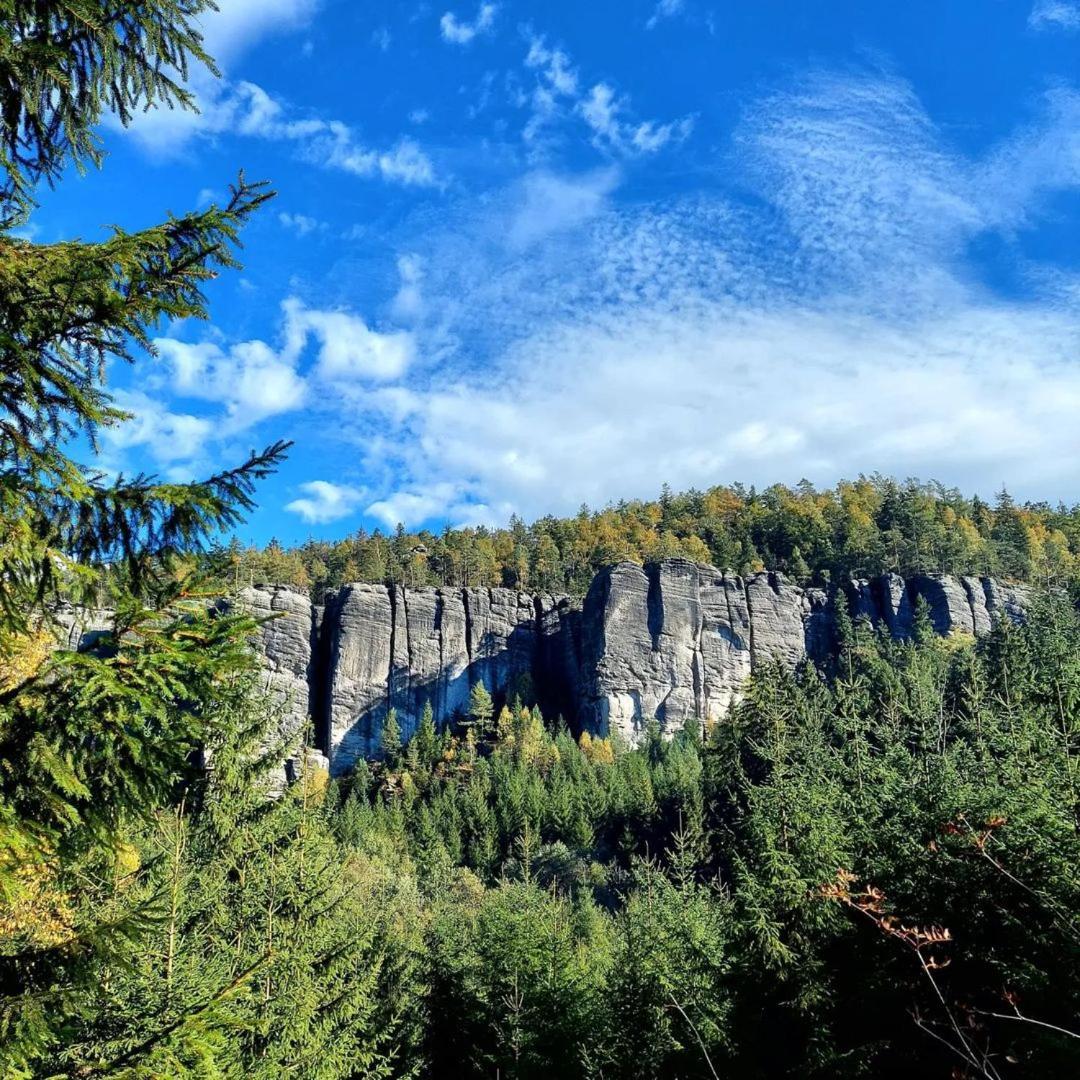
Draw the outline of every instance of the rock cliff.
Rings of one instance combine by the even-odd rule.
[[[580,728],[636,739],[653,716],[665,731],[674,731],[689,718],[720,718],[756,665],[775,660],[788,664],[825,658],[833,644],[832,599],[824,590],[799,588],[776,573],[759,573],[748,578],[684,560],[668,560],[645,568],[624,562],[599,573],[580,607],[565,597],[495,588],[419,588],[350,584],[327,596],[323,607],[280,587],[246,589],[240,600],[258,615],[278,614],[264,626],[258,644],[270,687],[286,702],[284,723],[299,725],[314,716],[316,741],[335,773],[345,772],[358,758],[375,753],[387,710],[395,707],[404,735],[413,732],[426,702],[442,726],[466,708],[471,687],[481,681],[497,697],[531,684],[547,714],[559,713]],[[938,633],[985,634],[998,617],[1020,618],[1029,600],[1026,588],[984,578],[887,575],[843,584],[850,613],[901,639],[910,634],[918,597],[924,598]]]

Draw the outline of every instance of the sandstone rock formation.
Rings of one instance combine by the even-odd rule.
[[[76,607],[66,604],[59,607],[53,614],[54,623],[53,632],[59,646],[64,649],[85,650],[92,648],[95,642],[104,634],[111,632],[114,616],[114,612],[107,610]]]
[[[583,727],[600,732],[616,731],[630,739],[637,738],[650,719],[655,718],[663,731],[674,732],[690,718],[719,718],[731,704],[754,665],[774,659],[791,665],[809,656],[823,656],[829,643],[828,604],[824,593],[816,590],[803,591],[774,573],[760,573],[745,581],[736,575],[676,558],[644,568],[625,562],[600,573],[586,598],[582,615],[585,645],[582,670],[579,721]]]
[[[263,626],[259,643],[270,687],[288,703],[286,722],[300,726],[310,714],[315,720],[316,741],[336,775],[348,770],[358,758],[376,753],[387,710],[394,706],[404,735],[414,731],[426,702],[441,727],[466,710],[471,686],[482,681],[495,696],[510,695],[530,681],[545,710],[583,729],[637,739],[652,718],[669,734],[691,719],[721,718],[754,668],[763,663],[825,659],[833,643],[832,597],[822,590],[800,588],[773,572],[748,577],[675,558],[645,568],[625,562],[599,572],[581,607],[564,597],[495,588],[427,588],[350,584],[327,596],[324,608],[284,588],[247,589],[240,599],[255,615],[281,614]],[[985,634],[997,617],[1020,618],[1031,597],[1027,588],[982,578],[887,575],[843,584],[850,613],[901,639],[910,635],[920,597],[938,633]]]
[[[291,780],[298,775],[300,764],[298,756],[307,733],[306,729],[312,712],[312,689],[316,683],[313,667],[313,648],[315,611],[307,598],[288,588],[276,586],[258,586],[241,590],[237,601],[254,617],[261,620],[254,646],[260,659],[265,688],[275,709],[273,738],[290,744],[297,743],[297,751],[283,762],[282,774],[273,778],[276,783]],[[309,765],[328,768],[328,760],[312,746],[307,751]]]
[[[321,692],[313,696],[321,702],[321,737],[330,752],[334,773],[345,771],[357,758],[375,753],[388,708],[395,708],[404,737],[414,732],[425,704],[430,704],[440,726],[466,710],[472,686],[481,681],[494,695],[508,692],[520,679],[536,677],[542,668],[540,642],[561,633],[560,599],[536,598],[506,588],[414,589],[357,584],[346,586],[327,597],[319,644],[325,658],[325,681]],[[561,646],[545,647],[554,665],[563,651]]]

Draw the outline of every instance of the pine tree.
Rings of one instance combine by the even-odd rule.
[[[98,432],[127,420],[104,387],[105,364],[152,350],[150,335],[158,320],[205,316],[201,285],[234,262],[239,230],[270,193],[241,179],[228,202],[132,234],[117,229],[104,241],[36,245],[11,234],[32,207],[35,185],[58,180],[65,167],[100,163],[97,124],[106,110],[125,121],[140,107],[193,104],[181,81],[190,62],[205,62],[196,19],[209,5],[198,0],[154,0],[131,6],[88,0],[58,6],[12,0],[0,14],[0,354],[0,665],[26,655],[27,642],[47,632],[56,599],[92,599],[107,584],[117,611],[113,633],[90,649],[47,652],[0,691],[0,907],[22,902],[35,889],[56,897],[54,933],[6,935],[1,942],[0,1072],[24,1071],[48,1047],[94,981],[97,962],[145,930],[148,913],[136,905],[103,900],[95,874],[112,860],[131,821],[147,815],[171,793],[207,732],[199,707],[225,672],[247,664],[243,641],[253,626],[243,617],[210,618],[203,603],[184,599],[191,582],[178,579],[185,557],[250,509],[254,482],[275,468],[287,447],[280,443],[200,483],[174,485],[145,476],[109,478],[65,452],[81,436],[94,450]]]
[[[390,768],[396,767],[399,762],[402,746],[400,726],[397,717],[396,709],[391,707],[388,711],[384,721],[380,738],[380,755]]]
[[[426,701],[422,710],[417,731],[412,741],[416,748],[420,765],[426,769],[431,769],[438,759],[440,750],[439,741],[432,708],[430,701]]]
[[[494,705],[490,694],[483,682],[476,682],[470,692],[468,711],[468,725],[482,737],[486,737],[492,734],[491,727],[494,711]]]

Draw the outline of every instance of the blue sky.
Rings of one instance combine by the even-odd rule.
[[[244,269],[212,283],[210,322],[159,327],[159,356],[111,370],[112,386],[137,419],[105,440],[102,465],[186,479],[238,460],[250,448],[284,436],[297,445],[240,535],[255,540],[341,536],[357,528],[505,522],[513,511],[527,517],[695,485],[835,480],[870,471],[931,478],[990,494],[1004,483],[1019,497],[1078,500],[1080,485],[1080,2],[981,0],[895,4],[750,0],[595,0],[591,3],[223,0],[204,27],[225,79],[191,73],[202,114],[149,113],[127,131],[106,124],[106,167],[45,193],[28,229],[38,241],[96,236],[111,222],[133,228],[221,197],[238,169],[271,181],[280,194],[245,234]]]

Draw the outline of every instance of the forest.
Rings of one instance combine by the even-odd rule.
[[[897,643],[840,615],[841,646],[829,671],[763,668],[724,720],[632,748],[551,725],[526,701],[496,707],[479,683],[461,727],[439,733],[428,716],[406,746],[389,720],[379,757],[340,782],[315,771],[274,799],[258,778],[283,749],[267,739],[274,712],[242,670],[207,687],[197,714],[212,768],[182,768],[167,791],[125,820],[64,823],[63,842],[83,848],[77,865],[43,862],[21,877],[1,923],[6,989],[0,1059],[5,1075],[447,1077],[1068,1076],[1080,1065],[1080,934],[1074,918],[1080,896],[1077,779],[1080,622],[1071,603],[1047,599],[1022,628],[1003,623],[980,642],[936,638],[924,616],[911,642]]]
[[[447,528],[439,533],[398,529],[389,535],[362,531],[336,542],[311,539],[294,548],[273,541],[261,548],[231,540],[203,557],[202,568],[233,584],[281,583],[308,590],[318,603],[327,589],[355,581],[408,585],[498,586],[582,596],[599,568],[624,560],[642,563],[680,556],[746,575],[765,569],[780,571],[801,585],[819,585],[889,572],[970,574],[1001,577],[1055,586],[1072,582],[1080,565],[1080,506],[1017,503],[1003,490],[991,503],[936,483],[871,476],[819,490],[805,481],[794,488],[776,484],[760,492],[738,484],[676,494],[665,488],[658,499],[625,501],[594,512],[584,507],[572,518],[543,517],[528,525],[515,517],[506,528]]]
[[[15,1078],[368,1078],[1071,1077],[1080,1070],[1080,622],[1071,592],[1078,540],[1076,511],[998,501],[991,506],[935,488],[871,478],[829,491],[721,488],[506,529],[355,538],[336,544],[247,552],[229,540],[290,448],[280,441],[196,483],[105,472],[93,457],[101,431],[130,421],[104,384],[108,368],[143,357],[161,320],[206,317],[206,283],[235,265],[242,228],[273,194],[241,176],[222,202],[98,242],[39,243],[21,233],[39,186],[102,162],[97,129],[107,111],[126,121],[143,106],[195,106],[177,71],[207,58],[195,21],[203,0],[10,2],[0,8],[0,1015],[0,1076]],[[268,779],[285,755],[306,756],[279,737],[281,702],[268,695],[250,645],[258,623],[225,600],[255,574],[316,589],[351,577],[502,582],[579,592],[596,565],[677,552],[746,570],[764,562],[807,580],[885,568],[978,569],[1039,584],[1022,625],[1003,620],[982,638],[936,636],[921,605],[910,640],[897,641],[836,606],[837,648],[825,667],[759,664],[728,714],[634,746],[568,728],[529,699],[496,700],[477,682],[460,722],[439,731],[428,712],[407,744],[390,716],[377,755],[340,780],[310,766],[284,788]],[[105,581],[115,613],[111,628],[75,645],[57,640],[57,608],[98,597]]]

